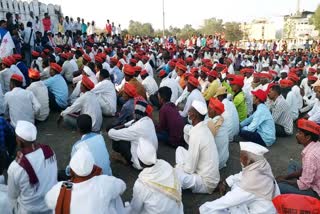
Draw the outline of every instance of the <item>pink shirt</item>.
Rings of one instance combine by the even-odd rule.
[[[320,142],[311,142],[308,146],[304,148],[301,154],[302,156],[302,174],[297,183],[300,190],[306,190],[310,188],[315,191],[319,196],[320,194],[320,146]]]

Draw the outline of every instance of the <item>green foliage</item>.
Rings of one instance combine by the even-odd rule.
[[[320,6],[319,4],[316,10],[314,15],[312,16],[311,21],[312,24],[315,25],[316,29],[319,30],[320,30]]]
[[[223,24],[223,20],[221,19],[211,18],[209,19],[205,19],[204,22],[203,26],[199,27],[201,28],[199,29],[202,34],[209,35],[214,35],[216,33],[222,33],[224,31]]]
[[[151,35],[151,37],[154,33],[154,30],[151,24],[149,23],[141,23],[137,21],[130,20],[129,24],[128,31],[131,35],[147,36]]]
[[[225,22],[224,28],[225,36],[227,41],[238,41],[242,39],[243,37],[243,33],[240,28],[240,23],[234,22],[227,22],[226,24]]]

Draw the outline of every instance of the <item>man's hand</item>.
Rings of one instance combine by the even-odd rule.
[[[287,178],[287,176],[278,176],[277,178],[276,176],[276,180],[278,183],[282,182],[286,182]]]
[[[57,124],[59,128],[63,120],[63,116],[62,118],[61,114],[57,120]]]
[[[224,196],[226,194],[228,186],[226,182],[225,183],[225,179],[224,181],[220,181],[218,185],[218,189],[219,189],[220,196]]]

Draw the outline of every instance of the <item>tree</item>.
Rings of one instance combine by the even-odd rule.
[[[137,21],[130,20],[128,30],[129,34],[133,35],[146,36],[153,36],[154,32],[154,30],[151,24],[149,23],[141,23]]]
[[[209,35],[214,35],[216,33],[222,33],[224,31],[223,24],[223,20],[221,19],[212,18],[208,19],[205,19],[204,22],[203,26],[199,29],[202,34]]]
[[[224,24],[225,30],[225,34],[226,40],[234,42],[234,41],[238,41],[242,39],[243,37],[243,33],[240,28],[240,23],[234,22],[228,22]]]
[[[180,35],[179,33],[178,37],[180,37],[184,39],[190,38],[193,34],[194,35],[199,33],[191,26],[193,25],[187,24],[181,29]]]
[[[316,30],[320,30],[320,6],[319,4],[314,14],[311,18],[311,20],[310,20],[313,25],[315,26]]]

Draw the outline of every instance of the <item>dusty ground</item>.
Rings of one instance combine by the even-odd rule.
[[[49,120],[38,125],[38,142],[50,145],[55,150],[57,157],[59,169],[64,169],[68,162],[72,145],[80,138],[79,134],[73,131],[62,128],[57,128],[56,121],[58,114],[50,114]],[[303,147],[296,143],[295,137],[292,136],[287,138],[278,138],[276,143],[270,148],[270,152],[266,156],[272,167],[275,176],[286,174],[287,165],[290,159],[300,160],[300,153]],[[131,167],[125,166],[118,163],[112,163],[112,168],[114,176],[123,179],[127,185],[127,189],[123,195],[123,201],[127,201],[131,199],[132,195],[132,188],[134,183],[137,178],[139,172]],[[189,191],[183,191],[183,200],[185,211],[185,213],[197,213],[199,206],[205,202],[214,200],[219,197],[217,193],[211,195],[197,194],[193,194]],[[221,177],[224,178],[232,174],[239,172],[241,168],[239,161],[239,145],[233,142],[230,146],[230,157],[226,168],[221,171]],[[159,145],[158,156],[159,159],[163,159],[174,165],[175,155],[175,150],[165,145]],[[110,154],[111,150],[112,152],[110,141],[107,136],[104,128],[102,134],[103,134]],[[111,118],[104,118],[104,127],[110,122]],[[157,118],[157,113],[156,111],[153,118]]]

